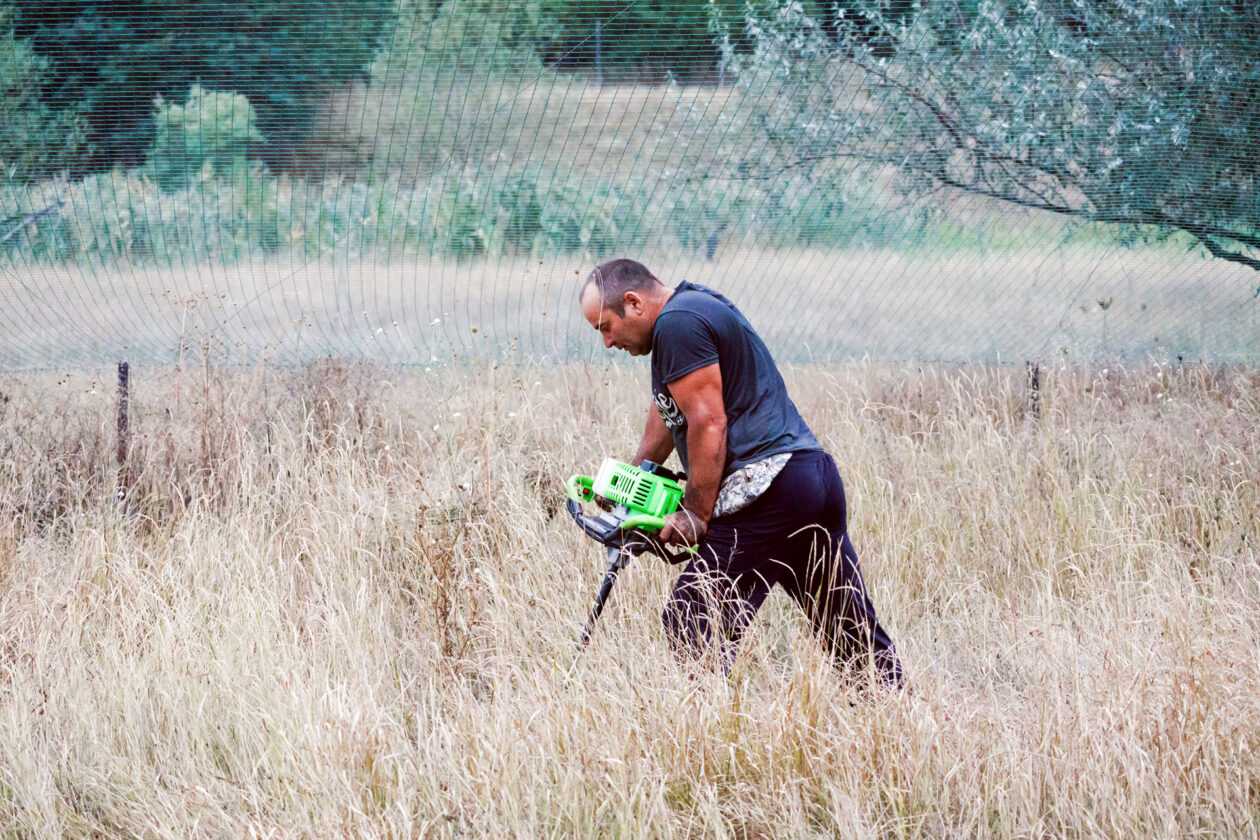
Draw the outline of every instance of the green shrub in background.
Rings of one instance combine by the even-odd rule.
[[[532,249],[543,228],[544,204],[535,178],[528,175],[510,176],[498,190],[498,202],[505,215],[503,223],[505,243],[522,251]]]
[[[231,166],[224,178],[209,160],[188,179],[164,187],[149,166],[97,174],[76,182],[48,181],[26,190],[0,190],[0,217],[62,199],[62,212],[0,247],[11,262],[72,261],[100,263],[202,261],[222,262],[289,251],[310,259],[325,257],[396,259],[423,255],[462,259],[574,254],[592,258],[649,248],[704,255],[712,248],[720,255],[733,247],[906,247],[931,246],[935,233],[927,220],[911,221],[845,195],[842,183],[808,184],[802,177],[730,190],[728,184],[701,180],[668,197],[609,183],[558,180],[530,171],[480,179],[471,171],[412,185],[390,178],[371,183],[330,179],[318,183],[270,173],[254,165],[244,178]]]
[[[272,165],[285,165],[308,130],[317,108],[332,85],[365,77],[379,49],[394,30],[397,0],[250,0],[246,3],[208,0],[4,0],[13,11],[12,29],[47,65],[47,83],[38,89],[38,101],[54,111],[80,106],[90,128],[91,154],[76,160],[76,174],[138,164],[154,140],[153,102],[157,96],[179,100],[196,81],[212,89],[233,90],[249,98],[257,111],[258,127],[267,137],[266,158]]]
[[[185,188],[193,177],[243,180],[249,176],[248,155],[252,147],[266,142],[258,129],[255,111],[246,96],[231,92],[206,90],[199,85],[193,85],[183,105],[159,100],[155,115],[155,136],[147,161],[150,172],[164,190]]]
[[[28,43],[13,36],[9,13],[0,8],[0,179],[24,183],[53,176],[73,166],[86,149],[85,124],[76,107],[52,107],[41,101],[40,94],[49,76],[49,61],[35,53]]]

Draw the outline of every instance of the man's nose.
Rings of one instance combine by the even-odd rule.
[[[609,335],[605,334],[604,339],[605,347],[610,349],[613,345],[613,338]]]

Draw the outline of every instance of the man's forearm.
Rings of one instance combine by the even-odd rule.
[[[711,518],[720,487],[726,452],[726,427],[725,418],[715,418],[700,422],[689,422],[687,433],[688,465],[688,477],[683,503],[684,508],[707,523]]]
[[[634,459],[632,463],[636,465],[645,460],[651,460],[659,464],[664,462],[672,452],[674,448],[673,438],[669,430],[661,419],[654,404],[648,408],[648,415],[643,435]]]

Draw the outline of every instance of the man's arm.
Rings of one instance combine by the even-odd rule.
[[[650,404],[644,431],[635,457],[632,463],[636,466],[644,460],[651,460],[658,464],[663,464],[674,449],[673,437],[663,421],[655,404]]]
[[[687,420],[688,477],[683,503],[683,509],[670,516],[660,537],[663,541],[693,545],[705,534],[718,494],[725,462],[727,422],[722,392],[722,380],[719,364],[713,363],[696,370],[669,384],[669,391]]]

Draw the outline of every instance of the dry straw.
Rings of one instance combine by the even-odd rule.
[[[878,606],[901,647],[913,693],[864,699],[840,685],[789,601],[776,595],[756,623],[731,679],[682,669],[669,658],[657,617],[673,572],[647,559],[628,570],[571,682],[563,679],[602,558],[557,511],[562,476],[632,448],[645,385],[625,369],[524,367],[406,374],[325,363],[296,373],[132,370],[130,480],[124,509],[115,504],[114,391],[109,380],[6,377],[0,384],[0,821],[12,836],[198,836],[1107,837],[1254,836],[1260,826],[1260,377],[1242,369],[1144,367],[1127,371],[1042,368],[1039,420],[1028,415],[1023,369],[839,367],[790,370],[790,388],[846,478],[856,541]]]

